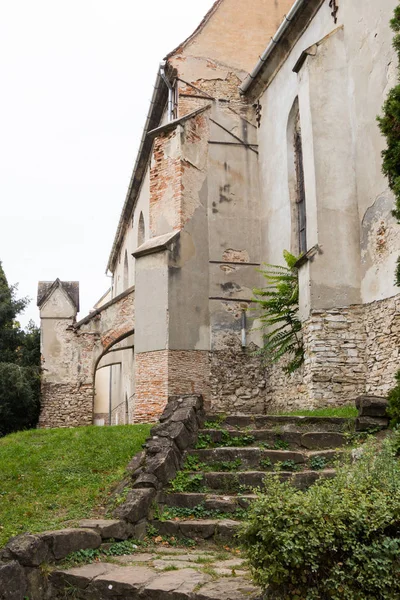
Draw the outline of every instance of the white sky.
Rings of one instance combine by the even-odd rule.
[[[214,0],[156,0],[140,2],[136,0],[0,0],[0,259],[10,284],[19,282],[19,296],[27,295],[33,300],[20,320],[25,325],[30,318],[39,321],[36,305],[36,289],[38,280],[80,280],[81,308],[80,317],[84,316],[109,285],[109,280],[104,274],[115,231],[131,175],[159,63],[165,55],[191,34]]]

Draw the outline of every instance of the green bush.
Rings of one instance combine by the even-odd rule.
[[[394,451],[400,440],[400,431],[395,431],[392,437],[385,440],[380,450],[374,440],[367,443],[360,458],[354,463],[337,466],[337,478],[329,480],[322,480],[304,492],[296,489],[289,482],[281,483],[275,475],[266,476],[267,494],[260,493],[250,510],[248,519],[239,536],[246,551],[255,581],[268,592],[268,598],[283,600],[389,600],[400,599],[400,465]]]
[[[395,377],[397,383],[393,389],[389,392],[388,399],[389,406],[387,411],[392,420],[390,425],[395,426],[400,425],[400,369]]]
[[[37,422],[40,408],[39,401],[39,388],[40,382],[39,375],[34,368],[28,367],[23,367],[16,364],[0,362],[0,436],[16,431],[29,428],[34,427]]]

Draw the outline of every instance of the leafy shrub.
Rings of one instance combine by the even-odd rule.
[[[176,475],[175,479],[171,481],[171,487],[172,491],[180,493],[183,492],[199,492],[203,490],[203,476],[200,474],[189,474],[183,471],[179,471]]]
[[[391,422],[392,426],[400,425],[400,369],[395,376],[397,384],[389,393],[388,397],[388,401],[389,405],[387,411],[392,420]]]
[[[40,408],[38,395],[39,377],[38,373],[32,368],[28,367],[22,367],[16,364],[0,362],[0,436],[16,431],[29,428],[34,427],[37,422]]]
[[[280,483],[277,476],[269,475],[266,479],[267,493],[260,494],[250,509],[248,520],[240,534],[241,542],[246,550],[255,581],[268,591],[268,598],[302,600],[392,600],[400,598],[400,464],[393,451],[400,444],[400,430],[385,440],[380,449],[376,440],[368,441],[361,456],[356,462],[338,466],[336,478],[319,482],[303,492],[294,488],[288,482]]]
[[[268,287],[252,290],[255,296],[254,301],[261,309],[260,325],[264,332],[264,345],[260,352],[268,361],[275,363],[285,356],[289,357],[288,363],[283,370],[290,374],[300,367],[304,361],[304,351],[301,333],[301,322],[298,316],[299,288],[298,279],[298,271],[295,265],[299,257],[294,256],[285,250],[283,254],[287,266],[265,264],[266,269],[260,270],[266,281]]]
[[[310,459],[309,464],[310,469],[315,470],[321,470],[326,468],[329,463],[329,461],[326,457],[322,456],[315,456]]]

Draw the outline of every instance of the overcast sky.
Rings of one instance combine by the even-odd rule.
[[[0,260],[10,283],[19,283],[19,295],[32,297],[32,302],[20,320],[25,325],[30,318],[39,321],[36,305],[36,289],[38,280],[80,280],[82,318],[110,285],[105,270],[115,231],[128,186],[148,108],[159,63],[166,54],[192,33],[214,0],[178,0],[139,2],[135,0],[0,0]]]

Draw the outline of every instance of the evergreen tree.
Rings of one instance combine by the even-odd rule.
[[[398,70],[398,79],[397,84],[389,93],[383,107],[383,116],[378,118],[379,126],[386,139],[387,145],[386,149],[382,153],[383,162],[382,167],[383,173],[387,176],[390,188],[393,192],[395,197],[395,206],[392,213],[400,224],[400,5],[395,8],[393,19],[391,21],[391,26],[395,34],[393,40],[393,46],[396,51],[399,63]],[[400,286],[400,257],[398,258],[395,280],[396,285]]]
[[[0,261],[0,436],[18,430],[36,426],[40,408],[40,331],[31,320],[24,332],[16,318],[25,308],[29,302],[27,298],[17,299],[16,294],[16,285],[10,287]]]

